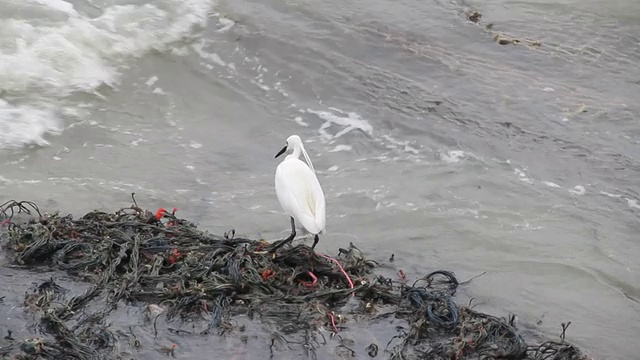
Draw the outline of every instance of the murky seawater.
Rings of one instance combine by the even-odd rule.
[[[242,0],[213,2],[208,0],[116,1],[0,0],[0,192],[4,199],[34,199],[44,210],[80,214],[93,209],[111,210],[129,204],[131,191],[145,208],[177,207],[182,215],[217,233],[233,228],[245,236],[273,239],[287,234],[289,224],[273,191],[274,156],[288,135],[296,133],[304,139],[327,196],[327,234],[320,239],[320,252],[353,242],[369,256],[383,260],[395,253],[397,267],[416,277],[435,269],[451,269],[462,279],[487,271],[463,290],[479,302],[478,309],[500,315],[517,312],[521,325],[555,338],[562,322],[572,321],[567,338],[600,359],[631,359],[640,351],[640,302],[638,222],[640,211],[640,69],[640,4],[632,0],[549,1],[312,1]],[[49,276],[0,269],[6,295],[0,332],[11,326],[18,338],[29,333],[19,306],[25,289]],[[176,343],[195,358],[213,351],[243,358],[233,341],[163,338]],[[466,20],[470,9],[483,13],[478,25]],[[128,326],[132,318],[123,312],[113,321]],[[520,40],[519,44],[498,45],[495,38]]]

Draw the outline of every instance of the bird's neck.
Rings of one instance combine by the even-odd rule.
[[[299,147],[294,147],[293,152],[285,158],[289,159],[296,158],[294,159],[299,159],[301,152],[301,148]]]

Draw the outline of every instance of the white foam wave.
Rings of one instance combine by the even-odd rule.
[[[324,121],[319,130],[320,134],[324,139],[329,140],[336,139],[354,130],[359,130],[372,137],[373,129],[372,125],[358,114],[354,112],[345,113],[338,109],[332,108],[330,109],[334,111],[347,116],[341,116],[329,111],[319,111],[311,109],[306,109],[307,114],[308,113],[314,114]],[[330,134],[328,130],[334,125],[342,128],[334,134]]]
[[[304,122],[304,121],[301,116],[300,118],[299,116],[294,118],[295,119],[293,120],[301,126],[308,127],[309,125],[308,123]]]
[[[218,54],[211,52],[207,52],[205,49],[208,43],[203,39],[199,42],[191,45],[192,49],[202,58],[208,60],[217,65],[222,67],[226,67],[227,63],[222,60]]]
[[[336,145],[333,149],[329,150],[329,152],[335,152],[346,151],[350,151],[352,150],[352,146],[351,145],[347,145],[339,144],[340,145]]]
[[[444,152],[440,152],[439,155],[440,158],[443,162],[451,164],[460,162],[460,161],[465,159],[469,156],[468,155],[467,153],[461,150],[451,150]]]
[[[550,187],[555,188],[561,188],[561,186],[553,182],[547,181],[542,181],[543,184]]]
[[[604,191],[600,191],[600,194],[603,195],[613,198],[619,198],[623,195],[610,193]]]
[[[393,149],[403,151],[413,155],[417,155],[421,152],[416,148],[414,147],[412,141],[404,140],[399,140],[394,138],[386,134],[381,136],[386,142],[385,146],[389,149]]]
[[[71,3],[61,0],[29,0],[26,5],[38,7],[37,18],[24,12],[24,2],[6,3],[0,4],[0,11],[15,17],[0,20],[0,97],[7,99],[21,99],[22,106],[15,106],[6,102],[0,106],[0,128],[7,131],[0,132],[0,146],[33,143],[43,143],[43,135],[59,127],[60,122],[52,108],[60,107],[62,99],[76,92],[94,93],[103,84],[114,86],[118,83],[120,67],[131,58],[140,56],[151,50],[165,51],[168,46],[190,34],[195,26],[204,26],[207,20],[207,14],[214,0],[159,0],[140,5],[115,5],[104,8],[99,16],[93,17],[77,12]],[[29,116],[16,115],[29,112]]]
[[[48,8],[62,12],[68,14],[77,14],[72,4],[62,0],[28,0],[27,3],[31,3],[48,7]]]
[[[579,195],[580,196],[585,194],[586,192],[586,190],[584,186],[580,185],[576,185],[573,189],[569,189],[568,192],[575,195]]]
[[[533,184],[533,180],[528,177],[524,170],[518,169],[520,168],[515,168],[514,170],[514,174],[517,175],[519,180],[530,184]]]
[[[217,32],[224,33],[222,32],[226,32],[233,27],[235,24],[236,23],[232,20],[227,18],[221,17],[218,20],[219,22],[222,26],[222,28],[218,29]]]
[[[35,144],[39,146],[44,146],[49,144],[42,136],[46,133],[57,133],[62,130],[59,128],[60,123],[53,109],[45,105],[38,108],[30,106],[20,105],[12,105],[0,98],[0,148],[15,148],[30,144]]]
[[[145,82],[146,86],[150,87],[154,85],[160,79],[155,75],[151,77]]]
[[[638,200],[636,199],[625,198],[627,201],[629,207],[635,209],[640,209],[640,205],[638,204]]]

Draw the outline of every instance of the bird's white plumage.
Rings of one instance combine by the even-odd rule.
[[[315,235],[321,233],[325,229],[326,209],[325,200],[323,191],[313,169],[313,167],[299,137],[293,134],[287,141],[287,148],[293,148],[293,153],[287,156],[277,167],[275,175],[275,188],[277,197],[283,209],[310,233]],[[301,153],[304,155],[306,160],[309,161],[309,166],[299,159]]]

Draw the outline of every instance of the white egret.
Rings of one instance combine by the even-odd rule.
[[[286,145],[276,154],[275,159],[290,149],[294,150],[277,166],[275,174],[275,188],[277,197],[282,207],[290,217],[291,225],[291,235],[269,251],[273,252],[285,244],[293,240],[296,235],[295,224],[296,220],[301,225],[310,233],[314,235],[314,241],[312,246],[313,250],[319,241],[319,234],[325,229],[325,212],[326,208],[324,194],[316,175],[314,168],[299,136],[292,135],[286,139]],[[299,159],[301,152],[308,164]]]

